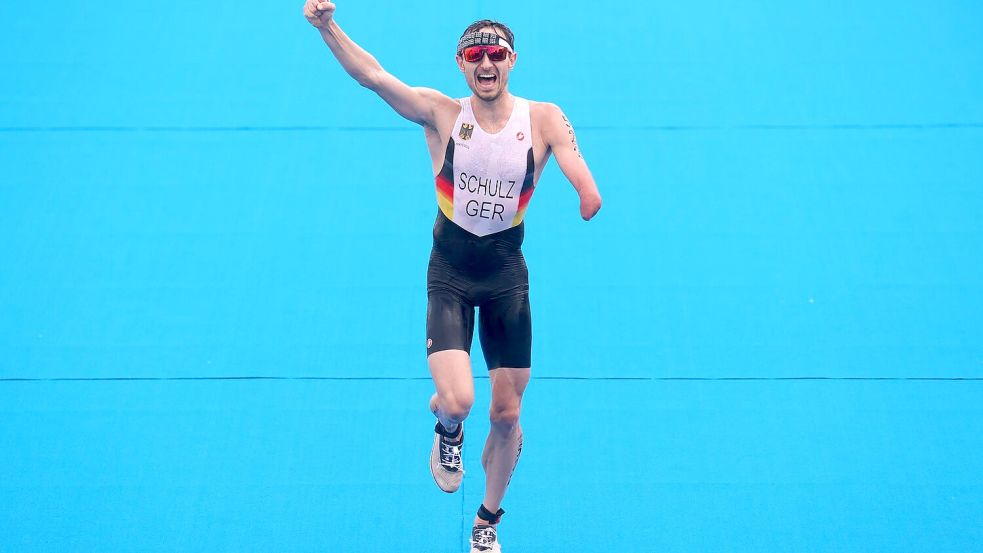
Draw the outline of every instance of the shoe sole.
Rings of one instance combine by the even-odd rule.
[[[447,493],[454,493],[459,489],[463,479],[464,471],[452,472],[443,469],[439,461],[439,445],[440,435],[435,433],[434,441],[432,447],[430,459],[430,465],[431,473],[438,488]]]

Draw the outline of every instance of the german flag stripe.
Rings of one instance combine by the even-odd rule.
[[[518,226],[522,221],[524,217],[526,210],[526,206],[521,206],[518,210],[514,218],[512,223],[512,227]]]
[[[527,152],[527,168],[522,187],[522,194],[533,188],[533,184],[535,168],[533,148],[529,148]]]
[[[436,186],[438,193],[439,193],[447,197],[448,199],[453,200],[453,196],[454,190],[453,185],[450,180],[443,175],[444,174],[439,174],[436,178]]]
[[[528,204],[535,189],[533,185],[535,169],[534,156],[533,149],[530,147],[527,152],[527,168],[517,207],[517,211],[512,223],[513,227],[517,226],[522,223]]]
[[[452,137],[448,142],[445,154],[445,158],[440,173],[436,176],[435,183],[438,206],[441,211],[449,220],[453,220],[454,209],[453,206],[454,187],[452,182],[454,151],[454,141]]]
[[[453,208],[453,202],[438,192],[437,199],[438,205],[441,211],[445,216],[449,220],[453,220],[454,211]]]
[[[522,192],[519,199],[518,205],[518,209],[524,209],[529,202],[533,193],[535,189],[534,188],[530,188]]]

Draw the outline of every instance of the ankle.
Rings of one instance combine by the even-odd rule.
[[[439,427],[443,430],[442,434],[446,443],[457,444],[461,442],[463,437],[463,425],[460,423],[453,425],[449,428],[442,423],[438,421]]]
[[[482,525],[489,526],[493,528],[496,528],[502,516],[505,512],[504,509],[499,508],[496,512],[492,512],[487,509],[484,504],[481,504],[476,514],[474,524],[475,526]]]

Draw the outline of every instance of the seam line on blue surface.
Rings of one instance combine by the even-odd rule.
[[[176,381],[430,381],[430,376],[399,377],[395,376],[178,376],[174,377],[52,377],[48,378],[28,377],[0,377],[0,382],[8,383],[23,382],[115,382]],[[613,376],[598,377],[586,376],[533,376],[533,380],[585,381],[983,381],[983,377],[886,377],[864,376],[805,376],[771,377],[728,376],[720,377],[659,377]],[[474,375],[478,379],[488,379],[488,375]]]
[[[57,125],[53,126],[10,126],[0,127],[0,132],[9,133],[70,132],[106,132],[129,133],[138,132],[157,133],[175,132],[184,133],[207,132],[322,132],[417,132],[419,127],[411,126],[330,126],[308,125],[246,125],[190,126],[106,126],[92,125],[86,126]],[[753,124],[719,125],[584,125],[577,127],[581,131],[710,131],[765,130],[785,131],[794,130],[921,130],[944,129],[976,129],[983,128],[983,123],[966,122],[968,123],[899,123],[865,124],[842,123],[824,124]]]

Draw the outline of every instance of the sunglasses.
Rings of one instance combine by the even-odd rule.
[[[475,63],[480,61],[485,53],[487,53],[489,60],[493,62],[499,62],[504,61],[509,56],[510,50],[504,46],[498,45],[491,46],[487,45],[481,46],[471,46],[463,49],[461,54],[464,60],[470,63]]]

